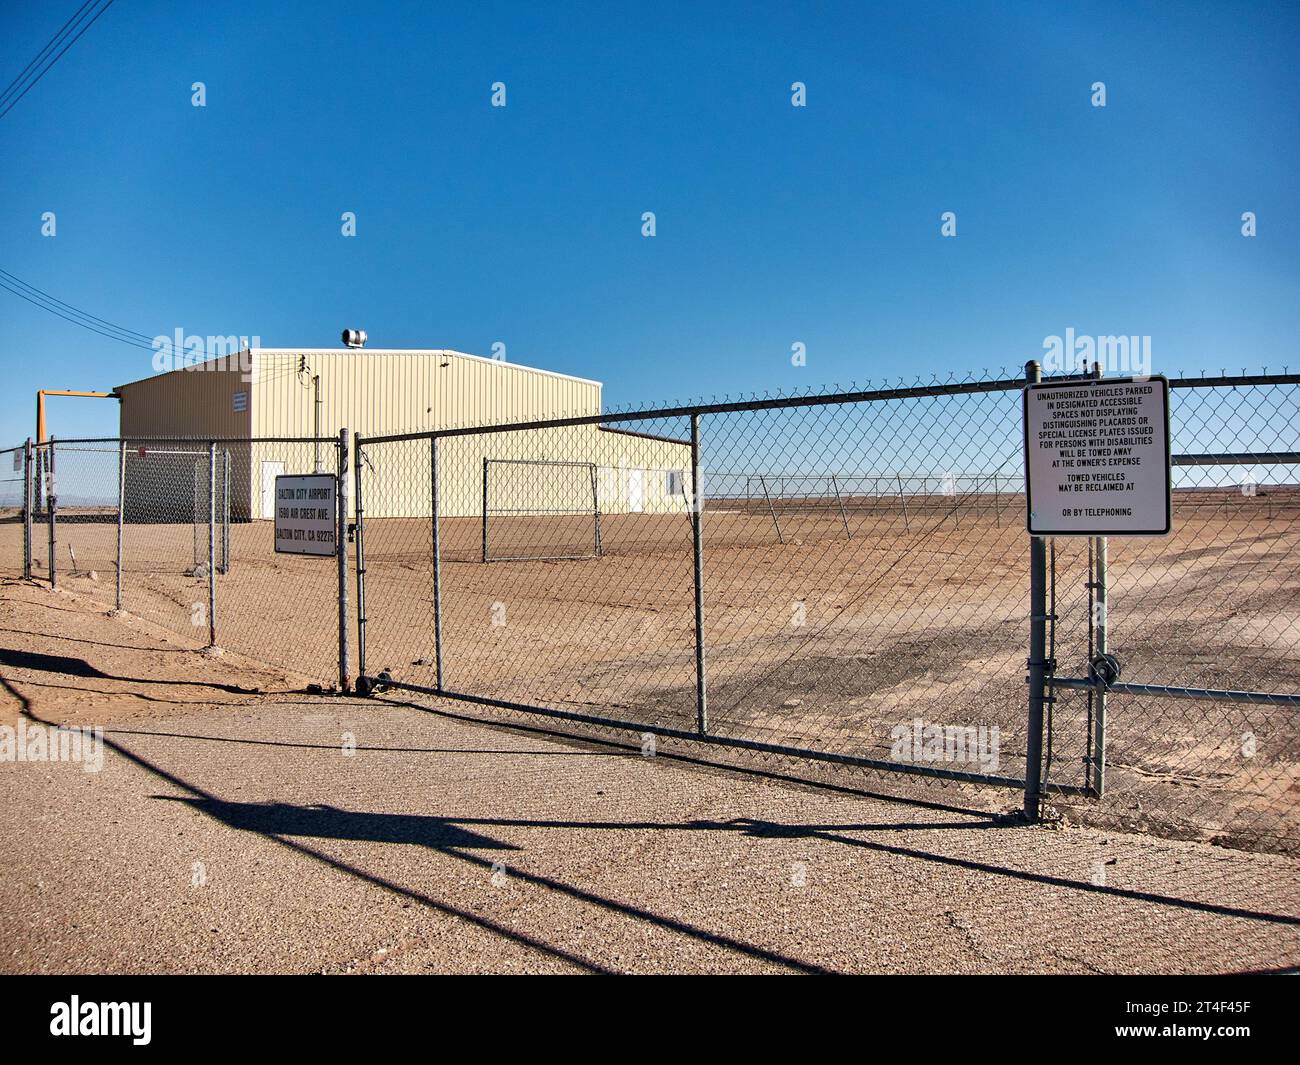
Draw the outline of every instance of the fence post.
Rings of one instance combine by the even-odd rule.
[[[231,464],[230,451],[227,447],[224,451],[223,482],[222,533],[222,555],[221,574],[229,573],[230,561],[230,482]]]
[[[694,572],[695,624],[697,687],[697,733],[706,736],[708,728],[706,671],[703,619],[704,602],[702,556],[702,514],[704,503],[704,492],[700,481],[699,442],[699,413],[691,414],[691,467],[693,500],[692,511],[693,564]]]
[[[364,692],[366,681],[366,638],[365,576],[364,533],[364,517],[362,483],[363,454],[361,438],[359,434],[354,443],[354,475],[356,534],[355,562],[357,583],[358,641],[357,651],[358,665],[358,690]]]
[[[192,519],[191,523],[192,535],[192,557],[195,577],[200,576],[205,565],[204,529],[199,525],[200,513],[206,510],[205,497],[207,477],[203,468],[204,464],[201,454],[196,451],[193,461],[191,493]]]
[[[35,512],[39,514],[45,512],[48,506],[46,495],[48,488],[48,482],[44,472],[46,460],[42,443],[39,439],[35,443],[33,457],[34,467],[33,480],[34,486]]]
[[[216,628],[216,493],[216,445],[214,441],[209,441],[209,480],[208,499],[209,507],[208,536],[208,601],[209,647],[217,647]]]
[[[1107,649],[1108,599],[1107,565],[1108,561],[1108,538],[1103,536],[1096,538],[1096,562],[1094,578],[1095,590],[1095,646],[1097,655],[1106,655]],[[1104,684],[1097,684],[1096,695],[1095,740],[1093,746],[1093,774],[1095,797],[1100,798],[1104,795],[1105,777],[1106,721],[1106,688]]]
[[[603,557],[603,548],[601,532],[601,516],[598,486],[598,472],[594,462],[591,466],[591,481],[593,501],[594,521],[595,553],[597,557]]]
[[[489,460],[485,457],[483,461],[482,486],[482,560],[485,564],[488,559],[488,494]]]
[[[836,475],[831,474],[831,483],[836,497],[842,520],[846,533],[846,538],[852,540],[852,534],[850,530],[844,506],[838,486]]]
[[[1030,629],[1028,666],[1028,708],[1024,805],[1024,817],[1032,823],[1040,818],[1042,793],[1042,764],[1044,713],[1048,664],[1046,660],[1047,601],[1046,547],[1044,537],[1030,536]],[[1037,383],[1041,378],[1040,365],[1032,359],[1025,365],[1026,383]]]
[[[904,493],[901,472],[897,477],[899,489],[899,497],[902,508],[905,525],[905,532],[910,532],[910,524],[908,514],[906,497]]]
[[[119,440],[118,496],[116,542],[115,611],[123,611],[123,572],[125,485],[126,453],[126,440]]]
[[[784,544],[783,536],[766,484],[766,479],[765,475],[759,475],[760,484],[772,518],[779,543]]]
[[[48,523],[48,572],[51,590],[57,588],[56,545],[57,486],[55,476],[55,440],[51,437],[49,441],[45,464],[46,470],[46,503]]]
[[[444,688],[443,673],[443,661],[440,544],[439,439],[433,435],[430,439],[431,480],[431,530],[433,565],[434,642],[436,689],[441,692]]]
[[[32,575],[32,561],[33,509],[35,494],[33,487],[33,454],[32,441],[29,436],[24,443],[24,499],[23,516],[24,528],[23,532],[24,540],[23,575],[25,580],[30,580]]]
[[[348,606],[347,553],[348,492],[347,487],[348,463],[348,429],[342,428],[339,433],[337,462],[336,537],[336,550],[338,589],[338,650],[339,690],[347,693],[349,684]]]

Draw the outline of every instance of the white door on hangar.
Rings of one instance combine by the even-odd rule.
[[[275,515],[275,478],[285,473],[285,464],[281,461],[262,461],[261,466],[261,517],[267,519],[273,519]]]
[[[628,508],[630,513],[641,513],[644,508],[644,471],[639,469],[627,470]]]

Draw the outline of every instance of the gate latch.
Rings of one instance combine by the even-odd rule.
[[[347,525],[346,537],[348,542],[351,543],[355,542],[356,526],[356,522],[352,522]]]
[[[1121,674],[1121,665],[1119,660],[1114,654],[1107,653],[1094,656],[1089,666],[1089,679],[1104,690],[1110,688],[1119,678]]]

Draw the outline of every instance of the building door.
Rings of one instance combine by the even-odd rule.
[[[644,508],[644,471],[639,469],[627,471],[628,507],[630,513],[641,513]]]
[[[273,519],[275,515],[275,478],[285,473],[285,464],[281,461],[262,461],[261,466],[261,504],[260,517],[267,519]]]

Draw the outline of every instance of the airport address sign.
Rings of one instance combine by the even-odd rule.
[[[313,475],[280,475],[275,477],[274,524],[276,552],[332,557],[336,552],[336,477],[328,474]]]

